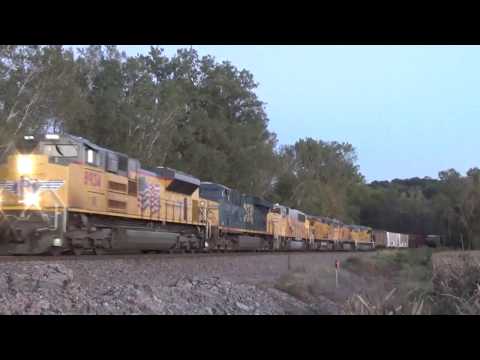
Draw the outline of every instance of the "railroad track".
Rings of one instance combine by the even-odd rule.
[[[145,259],[170,259],[193,258],[224,257],[254,256],[277,255],[289,255],[308,254],[339,253],[360,253],[359,251],[341,250],[329,251],[292,251],[288,252],[284,251],[277,251],[273,252],[269,251],[245,252],[233,252],[181,253],[154,253],[156,254],[125,253],[94,255],[62,255],[58,256],[40,255],[0,255],[0,263],[5,262],[27,262],[38,261],[51,262],[66,261],[89,260],[99,261],[104,260],[113,260],[136,259],[140,260]],[[362,253],[368,251],[361,251]]]

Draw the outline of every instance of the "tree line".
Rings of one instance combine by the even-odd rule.
[[[257,84],[249,71],[239,69],[228,61],[218,62],[211,56],[201,56],[192,48],[180,49],[169,58],[160,47],[151,47],[147,55],[128,56],[115,46],[91,46],[75,50],[62,46],[29,46],[1,45],[0,53],[0,146],[27,134],[39,135],[49,131],[66,132],[81,136],[101,145],[139,159],[145,167],[167,166],[189,173],[203,180],[215,182],[314,214],[337,218],[348,223],[356,223],[393,231],[444,235],[450,244],[457,246],[462,238],[466,247],[479,244],[480,189],[478,169],[472,169],[464,177],[452,169],[440,173],[438,179],[419,178],[367,184],[358,167],[355,148],[349,143],[328,142],[311,138],[300,139],[293,145],[279,145],[275,133],[268,129],[269,120],[263,103],[256,94]]]

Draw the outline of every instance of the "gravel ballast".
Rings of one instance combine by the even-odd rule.
[[[281,254],[170,258],[159,255],[106,258],[94,260],[73,259],[65,260],[4,262],[0,263],[0,314],[200,314],[204,315],[227,314],[256,314],[261,315],[334,313],[334,310],[325,311],[321,306],[308,304],[282,291],[277,290],[272,284],[283,274],[298,266],[313,268],[333,264],[336,258],[344,258],[352,254],[293,254],[289,256]]]

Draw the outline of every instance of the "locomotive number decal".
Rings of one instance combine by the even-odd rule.
[[[92,172],[88,171],[85,171],[84,178],[84,184],[93,187],[101,187],[101,177],[99,174]]]
[[[244,216],[244,222],[247,223],[252,223],[253,225],[253,215],[254,209],[252,204],[244,204],[245,215]]]

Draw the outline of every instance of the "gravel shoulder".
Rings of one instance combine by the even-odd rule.
[[[335,288],[334,263],[336,259],[341,261],[353,255],[352,253],[301,253],[289,255],[283,254],[258,254],[235,256],[195,257],[171,258],[153,255],[94,260],[90,259],[60,260],[52,262],[34,261],[0,262],[0,314],[200,314],[204,315],[223,314],[256,314],[260,315],[289,314],[332,314],[340,313],[334,299],[342,300],[356,289],[348,284],[350,277],[341,278],[343,285],[340,290]],[[300,296],[283,285],[299,274],[315,277],[322,290],[310,296]],[[369,256],[373,253],[357,253],[353,256]]]

